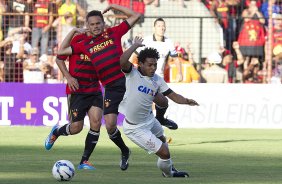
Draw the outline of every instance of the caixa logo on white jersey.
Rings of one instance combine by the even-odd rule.
[[[143,85],[139,86],[138,87],[138,91],[139,91],[146,94],[153,96],[155,96],[156,92],[151,89],[146,87],[147,86],[141,86]]]

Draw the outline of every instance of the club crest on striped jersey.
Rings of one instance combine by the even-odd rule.
[[[83,54],[80,54],[80,59],[84,61],[90,61],[88,56]]]
[[[110,38],[109,37],[108,33],[106,32],[102,34],[102,38],[103,37],[106,39]]]

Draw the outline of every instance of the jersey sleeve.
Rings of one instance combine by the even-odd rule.
[[[132,64],[131,69],[129,72],[124,72],[126,78],[129,79],[133,78],[133,76],[137,74],[137,70],[135,67],[134,68]]]
[[[124,21],[120,24],[119,25],[112,28],[110,28],[112,32],[113,32],[121,37],[126,34],[131,27],[126,20]]]
[[[72,54],[77,54],[84,53],[82,47],[83,49],[84,45],[83,43],[85,42],[75,42],[71,43]]]
[[[124,74],[129,73],[132,71],[133,65],[132,63],[130,67],[128,70],[125,70],[121,69],[121,70]]]
[[[171,89],[169,87],[162,77],[157,76],[158,78],[159,89],[158,92],[163,93],[163,94],[169,90]]]

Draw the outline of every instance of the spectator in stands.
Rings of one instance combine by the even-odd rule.
[[[52,25],[53,20],[52,9],[52,4],[47,1],[43,0],[37,0],[34,6],[34,14],[38,14],[33,17],[32,39],[32,46],[33,48],[37,48],[39,44],[39,40],[40,42],[40,55],[46,55],[47,53],[48,44],[49,36],[49,31]]]
[[[71,0],[65,0],[65,2],[59,7],[58,11],[59,17],[60,15],[58,22],[59,22],[58,39],[58,43],[62,43],[61,42],[69,32],[71,30],[77,25],[77,19],[80,17],[84,17],[86,16],[86,12],[84,9],[83,10],[79,4],[75,3]]]
[[[244,71],[243,75],[248,76],[254,72],[250,72],[250,70],[256,69],[253,65],[258,66],[257,65],[257,61],[263,62],[264,54],[265,37],[265,33],[264,26],[265,20],[261,12],[259,12],[257,5],[257,1],[255,0],[250,0],[249,7],[243,11],[242,16],[244,19],[243,23],[241,27],[241,31],[239,35],[238,41],[240,46],[240,50],[245,59],[244,66],[244,70],[248,70],[246,72]],[[252,66],[249,67],[250,63],[252,63]]]
[[[56,80],[56,76],[54,70],[54,69],[51,65],[47,63],[43,63],[42,66],[42,71],[44,75],[44,81],[48,83],[54,83],[55,80],[56,82],[55,78]]]
[[[0,42],[0,47],[4,47],[4,53],[5,51],[4,60],[4,69],[5,73],[4,80],[6,82],[23,82],[23,64],[22,64],[25,57],[27,57],[30,48],[25,45],[27,36],[27,34],[19,34],[19,36],[16,41],[14,39],[16,38],[11,36]],[[15,46],[13,45],[14,43],[19,45]]]
[[[227,72],[228,74],[228,82],[231,83],[235,83],[242,82],[242,72],[239,67],[240,66],[244,63],[244,60],[242,55],[240,51],[238,42],[233,42],[233,48],[236,54],[236,57],[233,57],[231,51],[224,48],[222,48],[220,49],[220,53],[223,59],[222,60],[222,64]],[[238,59],[235,59],[236,58]]]
[[[211,4],[210,11],[211,15],[216,18],[215,19],[216,23],[218,23],[221,27],[223,31],[223,38],[225,42],[225,47],[229,50],[233,49],[232,48],[232,43],[235,39],[236,41],[236,35],[237,23],[236,21],[238,10],[237,6],[241,5],[239,0],[213,0]]]
[[[144,21],[144,17],[146,5],[152,4],[155,0],[108,0],[108,4],[116,4],[132,9],[132,10],[141,14],[141,16],[137,23],[138,24],[141,26]],[[115,22],[112,23],[112,26],[117,25],[119,24],[121,19],[117,18],[116,17]],[[121,12],[115,11],[114,10],[114,14],[118,15],[122,15]]]
[[[33,71],[42,71],[40,70],[41,68],[41,63],[39,61],[39,52],[38,48],[34,48],[31,53],[30,57],[24,60],[23,65],[24,70]]]
[[[261,74],[260,70],[261,64],[257,58],[253,59],[250,62],[245,68],[243,72],[243,82],[246,83],[262,83],[262,79],[263,80],[261,75],[259,74]]]
[[[21,47],[20,49],[22,42],[21,44],[21,40],[23,43],[25,54],[31,55],[32,47],[28,41],[29,39],[29,34],[31,31],[32,30],[28,27],[24,27],[22,28],[15,28],[13,31],[9,32],[13,35],[11,36],[13,41],[12,53],[16,53],[17,54],[21,52]],[[26,57],[26,55],[24,55],[22,56]],[[16,31],[18,32],[15,32]]]
[[[260,10],[262,13],[265,19],[265,25],[268,26],[268,21],[269,17],[268,10],[269,0],[265,0],[262,4],[261,8],[260,9]],[[282,12],[282,2],[278,0],[279,1],[275,0],[271,0],[273,4],[272,9],[272,15],[275,16],[275,14],[281,14]]]
[[[57,29],[59,22],[58,16],[59,17],[57,13],[58,11],[59,6],[56,1],[57,0],[51,0],[50,4],[51,8],[51,11],[53,15],[53,21],[49,31],[49,37],[48,44],[47,55],[54,55],[54,49],[58,46],[57,33]]]
[[[273,36],[272,40],[273,48],[273,56],[275,61],[281,60],[282,58],[282,14],[275,14],[275,16],[273,16]]]
[[[228,81],[228,75],[226,70],[220,66],[222,63],[222,58],[218,51],[216,51],[209,54],[207,60],[206,58],[206,63],[208,63],[208,67],[203,70],[202,71],[202,76],[208,84],[209,83],[227,83]]]
[[[281,84],[282,82],[282,59],[280,60],[279,61],[274,63],[274,68],[272,72],[272,77],[270,82],[272,83]]]
[[[200,78],[200,76],[194,66],[193,54],[189,43],[188,42],[186,50],[182,47],[181,47],[179,43],[175,43],[175,48],[178,54],[178,58],[179,60],[182,64],[182,70],[183,78],[182,82],[187,83],[198,83]]]
[[[259,10],[260,9],[262,4],[264,0],[255,0],[256,1],[255,6],[256,4],[256,8],[257,6]],[[244,0],[240,2],[245,2],[245,7],[249,7],[251,3],[252,5],[252,2],[250,2],[254,0],[245,0]]]
[[[14,28],[23,27],[29,27],[30,17],[28,13],[32,12],[31,11],[30,9],[32,8],[30,6],[26,1],[22,0],[9,0],[7,4],[7,12],[17,14],[19,15],[7,15],[6,18],[5,25],[8,25],[8,37],[10,34],[10,30],[11,32]]]
[[[6,12],[6,7],[7,9],[6,4],[4,0],[0,0],[0,41],[2,41],[4,37],[2,27],[4,27],[3,22],[2,14]]]

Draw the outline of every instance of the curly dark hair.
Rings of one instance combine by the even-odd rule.
[[[160,58],[159,53],[155,48],[146,48],[140,52],[137,58],[138,58],[138,63],[144,63],[146,58],[153,58],[158,60]]]

